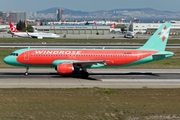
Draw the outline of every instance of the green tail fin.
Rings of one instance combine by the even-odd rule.
[[[164,51],[166,46],[170,30],[171,23],[163,23],[151,37],[141,48],[138,49],[143,50],[153,50]]]

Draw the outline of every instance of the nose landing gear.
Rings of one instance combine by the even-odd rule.
[[[28,76],[28,73],[29,67],[26,67],[26,72],[23,74],[26,76]]]

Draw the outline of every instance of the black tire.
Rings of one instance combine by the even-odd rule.
[[[89,74],[88,72],[82,71],[81,72],[81,77],[84,78],[88,78]]]
[[[26,73],[23,75],[28,76],[28,72],[24,72]]]

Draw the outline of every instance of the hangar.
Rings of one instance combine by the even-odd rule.
[[[42,26],[35,26],[36,29],[41,32],[48,32],[58,34],[86,34],[103,35],[110,34],[110,26],[93,25],[44,25]]]

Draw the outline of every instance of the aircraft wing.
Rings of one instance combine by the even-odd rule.
[[[85,67],[88,66],[96,65],[100,64],[104,65],[104,63],[110,61],[108,60],[103,60],[89,61],[80,61],[66,60],[57,60],[53,62],[54,63],[52,64],[57,66],[59,64],[73,64],[73,66]]]

